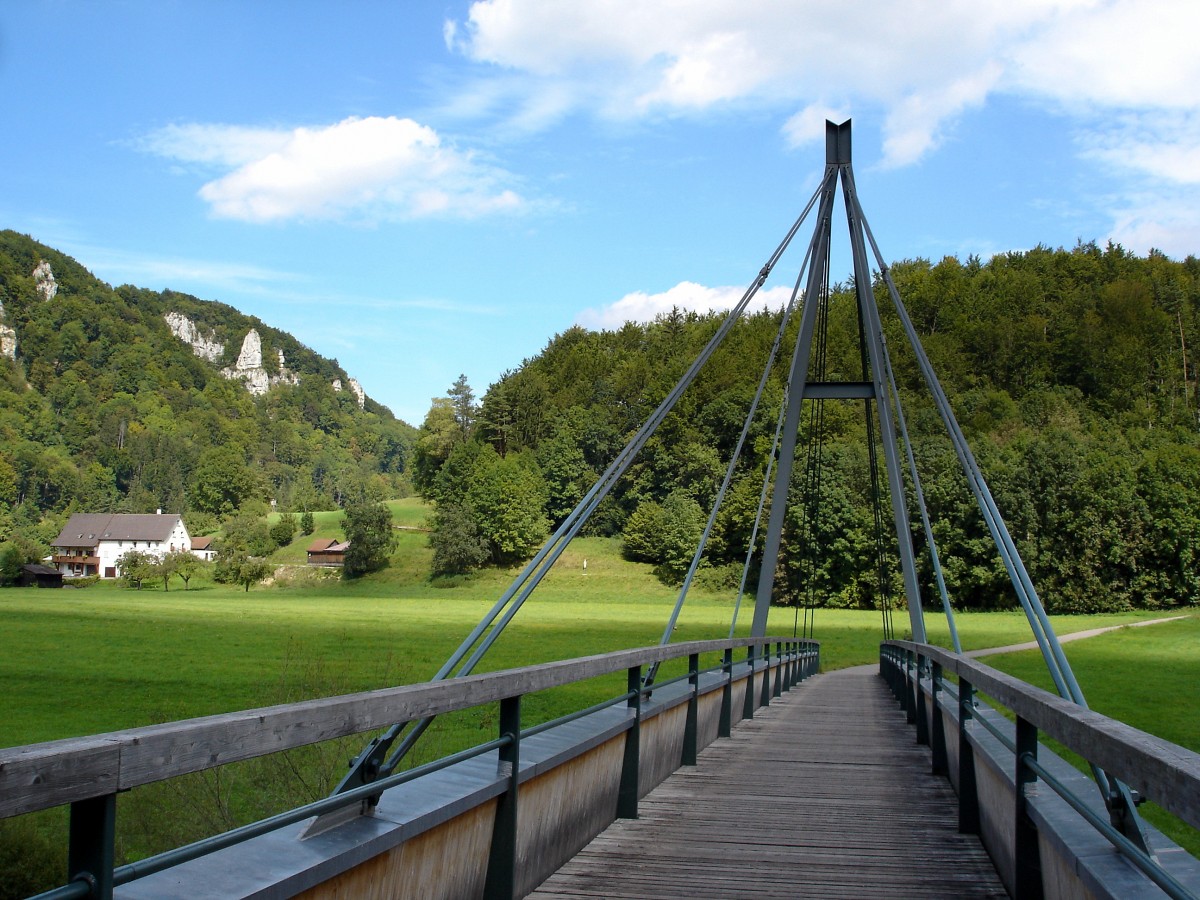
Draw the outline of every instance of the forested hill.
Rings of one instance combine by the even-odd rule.
[[[1195,357],[1200,350],[1200,261],[1135,256],[1118,247],[1087,244],[1068,250],[1039,249],[966,261],[905,261],[892,273],[1035,582],[1051,610],[1075,611],[1192,604],[1200,595],[1200,445]],[[528,553],[536,532],[561,520],[714,333],[720,319],[674,312],[649,325],[630,324],[611,332],[566,331],[488,390],[477,410],[465,383],[433,405],[419,436],[413,477],[422,492],[440,503],[434,547],[442,570],[455,571]],[[686,567],[738,435],[780,318],[766,311],[741,322],[596,516],[593,531],[623,536],[626,555],[655,563],[666,578],[678,578]],[[790,505],[779,598],[845,606],[874,606],[881,590],[874,561],[873,519],[862,403],[824,403],[822,476],[816,493],[798,477]],[[881,284],[876,287],[952,600],[959,607],[992,608],[1014,606],[1013,595]],[[784,379],[778,368],[751,433],[749,458],[740,466],[710,543],[705,577],[734,584],[753,521]],[[861,377],[854,298],[848,290],[834,290],[829,307],[827,378]],[[804,526],[805,508],[817,496],[813,527]],[[893,563],[883,583],[900,597]],[[497,510],[511,518],[509,530],[496,530]],[[927,597],[938,597],[926,565]],[[512,514],[519,501],[537,508]],[[913,533],[919,549],[925,544],[918,525]],[[815,565],[804,553],[817,547]],[[493,489],[501,476],[510,487]]]
[[[202,533],[239,508],[261,508],[273,498],[283,509],[327,508],[362,499],[395,496],[402,488],[414,430],[367,396],[336,360],[323,358],[291,336],[228,306],[169,291],[160,293],[129,286],[113,288],[95,278],[73,259],[13,231],[0,233],[0,543],[15,535],[45,545],[71,511],[153,512],[157,508],[187,514],[191,530]]]

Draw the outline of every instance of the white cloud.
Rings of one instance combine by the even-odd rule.
[[[827,121],[841,123],[851,116],[842,108],[837,109],[821,103],[814,103],[791,116],[785,123],[782,130],[789,147],[796,148],[808,146],[825,139]]]
[[[675,308],[704,314],[715,311],[725,311],[735,306],[745,293],[745,289],[736,287],[707,287],[692,282],[684,281],[663,292],[650,294],[641,291],[629,293],[611,305],[596,309],[585,309],[576,317],[576,323],[588,328],[610,330],[620,328],[626,321],[649,322]],[[784,307],[790,301],[791,288],[777,287],[759,290],[752,304],[755,309]]]
[[[511,175],[443,142],[434,130],[404,117],[352,117],[331,125],[280,130],[201,124],[169,126],[147,137],[141,146],[150,151],[185,163],[200,163],[234,170],[204,185],[198,193],[217,217],[259,222],[299,219],[350,219],[371,221],[431,216],[470,217],[521,209],[527,203],[510,185]]]
[[[803,0],[749,0],[735,5],[722,0],[644,0],[634,5],[620,0],[593,0],[583,5],[540,0],[482,0],[471,5],[466,21],[446,23],[447,45],[489,68],[488,81],[509,74],[513,91],[524,91],[527,104],[538,105],[541,91],[558,92],[557,109],[580,108],[590,108],[604,117],[623,118],[662,114],[691,114],[742,103],[799,109],[783,127],[785,139],[794,146],[806,141],[817,110],[835,111],[842,117],[853,106],[908,113],[911,123],[889,126],[897,163],[908,162],[936,144],[941,121],[982,100],[998,77],[998,59],[1013,36],[1056,9],[1052,3],[1020,0],[983,8],[972,0],[898,3],[873,0],[838,6]]]
[[[220,167],[232,167],[244,165],[285,147],[288,139],[288,132],[270,129],[194,123],[168,125],[142,138],[138,143],[138,149],[185,163],[195,163]]]
[[[639,0],[595,0],[567,4],[556,0],[478,0],[463,20],[446,22],[446,45],[488,68],[489,99],[472,92],[477,105],[541,128],[577,108],[614,118],[690,114],[740,103],[777,108],[787,116],[782,138],[793,147],[809,143],[821,111],[866,113],[884,121],[883,165],[908,165],[935,151],[958,116],[1000,92],[1054,105],[1081,125],[1092,125],[1094,116],[1120,110],[1196,109],[1200,102],[1200,54],[1194,50],[1194,35],[1200,32],[1200,5],[1168,0],[1012,0],[984,5],[972,0],[862,0],[853,4],[818,3],[813,0]]]

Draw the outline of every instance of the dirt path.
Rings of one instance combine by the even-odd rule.
[[[1060,643],[1088,638],[1124,628],[1143,627],[1188,618],[1185,614],[1168,617],[1086,630],[1062,635],[1058,637]],[[964,652],[965,656],[974,658],[1017,651],[1039,649],[1036,641],[1027,642],[999,647],[980,649]]]

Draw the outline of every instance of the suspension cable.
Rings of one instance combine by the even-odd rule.
[[[727,491],[730,485],[760,402],[777,358],[787,326],[798,304],[801,280],[798,276],[786,307],[781,313],[781,320],[772,345],[766,359],[759,382],[715,500],[684,580],[677,600],[660,641],[661,646],[669,643],[680,613],[697,570]],[[644,681],[648,684],[652,684],[659,668],[656,662],[650,669]],[[806,252],[801,268],[801,278],[808,263],[810,253]]]

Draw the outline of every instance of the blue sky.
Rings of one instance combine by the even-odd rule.
[[[187,292],[253,313],[341,363],[372,397],[415,425],[462,371],[479,392],[572,324],[611,327],[676,306],[719,308],[741,294],[815,188],[824,161],[823,120],[853,117],[855,172],[866,213],[888,259],[958,256],[1112,240],[1142,254],[1153,246],[1178,259],[1200,250],[1200,5],[1182,0],[860,0],[853,4],[796,0],[486,0],[482,2],[88,2],[25,0],[0,6],[0,227],[16,229],[72,255],[106,282]],[[781,273],[772,303],[796,275],[794,268]]]

